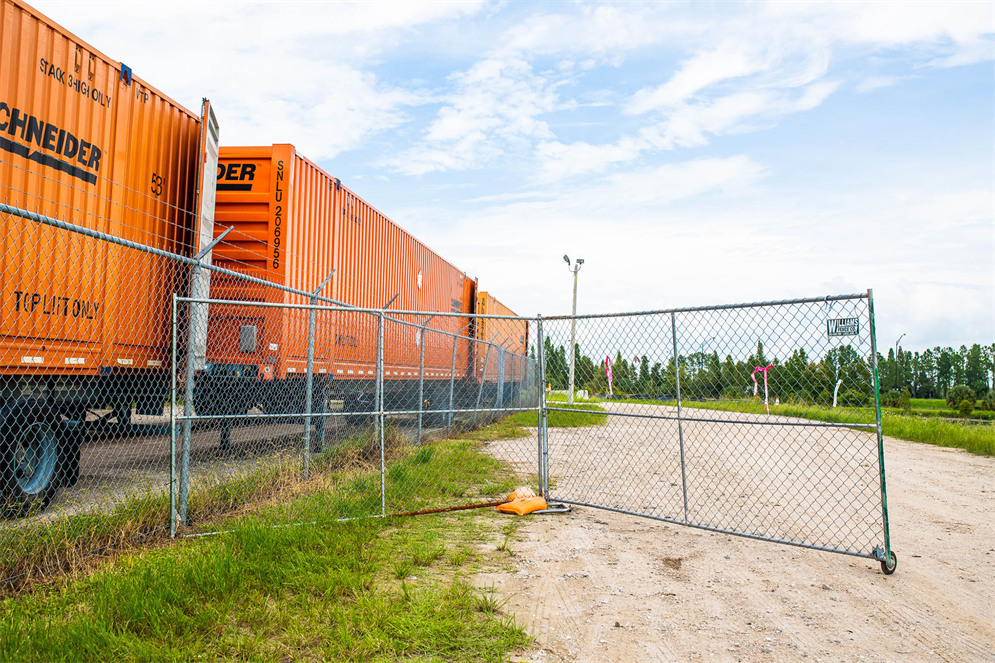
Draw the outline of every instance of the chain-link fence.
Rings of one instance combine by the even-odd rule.
[[[257,238],[226,232],[212,245],[226,248],[226,268],[210,264],[210,251],[171,219],[134,228],[105,223],[98,213],[71,223],[4,204],[1,208],[3,271],[0,349],[0,458],[2,582],[73,565],[81,557],[148,538],[216,531],[244,512],[269,512],[283,522],[375,516],[477,504],[500,498],[515,484],[531,484],[550,499],[623,511],[697,527],[880,559],[890,559],[870,299],[864,296],[621,315],[534,319],[463,312],[416,312],[352,308],[309,292],[267,282]],[[474,438],[470,432],[508,414],[534,433],[525,437]]]
[[[285,522],[380,515],[497,500],[519,482],[539,487],[536,438],[504,443],[507,460],[471,473],[487,441],[466,440],[468,432],[507,414],[537,411],[539,392],[536,361],[528,356],[526,340],[535,336],[533,320],[446,313],[413,313],[352,309],[322,297],[267,282],[257,262],[267,249],[246,234],[225,233],[212,245],[227,250],[225,268],[210,264],[210,246],[194,251],[194,238],[178,229],[181,220],[153,220],[140,227],[123,227],[78,209],[75,223],[5,204],[1,207],[3,275],[0,323],[0,581],[5,584],[73,565],[86,556],[168,534],[214,531],[245,511],[269,511]]]
[[[459,506],[501,499],[505,484],[483,489],[464,474],[468,442],[449,443],[498,417],[529,412],[535,422],[539,395],[537,362],[528,356],[525,341],[535,324],[526,319],[443,313],[403,312],[267,302],[177,298],[177,338],[183,338],[188,321],[205,320],[207,337],[204,371],[182,370],[183,357],[177,357],[174,453],[177,492],[174,522],[186,531],[203,532],[219,525],[218,515],[231,510],[233,500],[273,505],[285,519],[335,519],[377,516]],[[503,442],[503,476],[509,483],[538,483],[538,448],[534,437]],[[208,307],[209,315],[197,315],[197,307]],[[484,328],[492,330],[485,338],[479,331]]]
[[[547,428],[548,493],[553,499],[617,510],[710,530],[892,561],[890,555],[871,300],[869,294],[751,305],[712,307],[625,315],[543,319],[543,356],[547,386],[546,416],[560,418],[561,426]],[[596,419],[604,422],[595,429],[574,428]]]

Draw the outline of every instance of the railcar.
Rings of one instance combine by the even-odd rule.
[[[476,281],[428,248],[290,145],[257,147],[222,147],[217,170],[217,227],[235,229],[212,253],[216,265],[244,272],[274,284],[309,292],[359,308],[429,312],[422,318],[403,316],[386,320],[382,333],[385,405],[395,409],[417,409],[420,396],[429,409],[443,409],[451,382],[471,378],[471,342]],[[256,406],[267,412],[302,412],[308,351],[308,312],[298,309],[212,304],[209,316],[206,371],[198,377],[194,400],[198,413],[231,414]],[[373,410],[379,332],[374,315],[344,310],[317,314],[313,357],[315,393],[312,401],[318,407],[330,398],[341,398],[347,411],[360,412]],[[211,299],[276,304],[307,304],[306,298],[273,288],[261,288],[240,279],[214,276]],[[462,315],[434,317],[429,331],[420,328],[434,311]]]
[[[508,318],[493,318],[481,317],[475,321],[475,377],[488,393],[493,395],[492,401],[499,407],[516,404],[522,383],[528,382],[529,360],[529,330],[527,322]],[[476,295],[475,312],[480,315],[499,316],[517,316],[513,311],[488,292],[482,291]]]
[[[199,114],[184,108],[130,70],[19,0],[0,0],[0,201],[179,255],[190,255],[213,234],[210,209],[214,186],[212,154],[216,155],[217,127],[206,100]],[[81,429],[87,410],[107,409],[110,419],[127,424],[134,403],[139,413],[161,413],[168,389],[170,294],[180,288],[183,275],[170,260],[4,214],[0,219],[0,497],[3,515],[19,515],[48,503],[60,486],[76,483]]]

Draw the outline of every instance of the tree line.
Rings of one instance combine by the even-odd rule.
[[[831,405],[836,394],[838,405],[866,406],[873,403],[871,360],[847,344],[834,348],[818,358],[811,358],[803,348],[796,349],[785,359],[767,356],[762,342],[758,341],[756,348],[747,358],[720,357],[717,351],[690,353],[679,357],[680,373],[675,372],[673,356],[666,362],[652,362],[646,354],[627,357],[618,352],[612,358],[613,392],[621,396],[676,397],[678,377],[683,399],[744,398],[763,394],[763,372],[753,372],[756,367],[774,366],[767,374],[770,399]],[[881,392],[906,390],[914,398],[945,398],[954,385],[968,385],[979,398],[988,392],[995,369],[995,347],[975,344],[967,349],[937,348],[919,353],[898,351],[897,360],[893,349],[885,356],[877,354]],[[604,358],[595,359],[585,354],[578,343],[575,347],[575,388],[603,395],[609,391]],[[567,389],[569,381],[569,356],[563,344],[556,347],[548,336],[544,341],[547,383],[554,389]]]
[[[995,343],[988,345],[973,344],[969,347],[961,344],[960,349],[937,347],[919,352],[907,351],[898,346],[897,356],[894,347],[889,349],[886,357],[879,355],[879,371],[882,391],[895,389],[908,391],[913,398],[946,398],[950,389],[958,385],[970,387],[979,399],[992,388],[992,378],[995,371]]]

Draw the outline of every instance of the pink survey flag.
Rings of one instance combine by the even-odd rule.
[[[609,392],[610,395],[613,395],[613,388],[612,384],[613,380],[613,375],[611,367],[611,361],[610,357],[606,356],[605,363],[605,371],[607,375],[608,380]]]
[[[758,391],[758,383],[755,376],[757,372],[762,372],[764,377],[764,388],[765,394],[764,403],[766,412],[769,413],[768,392],[768,380],[767,378],[768,372],[773,366],[772,364],[765,367],[756,366],[751,375],[754,382],[754,396],[756,396]]]

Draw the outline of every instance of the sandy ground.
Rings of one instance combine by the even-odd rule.
[[[894,440],[885,440],[893,551],[900,557],[896,574],[886,577],[873,560],[736,537],[589,507],[575,507],[570,514],[527,517],[518,531],[510,570],[478,576],[477,585],[496,588],[507,609],[536,638],[533,648],[515,654],[515,661],[995,661],[995,459]],[[590,472],[624,472],[633,478],[613,495],[599,494],[601,504],[617,499],[668,510],[672,495],[653,502],[647,488],[673,486],[667,461],[628,463],[634,452],[630,442],[644,448],[657,421],[611,418],[606,426],[574,430],[550,441],[553,494],[596,491]],[[789,530],[798,510],[784,514],[772,527]],[[496,442],[492,452],[520,463],[515,454]],[[773,432],[763,438],[775,446],[781,442]],[[723,509],[735,512],[735,494]],[[611,443],[592,444],[598,435]],[[739,492],[755,499],[748,487]]]

